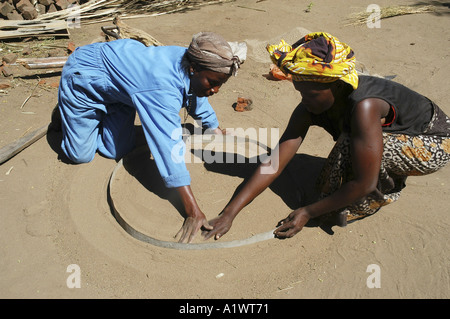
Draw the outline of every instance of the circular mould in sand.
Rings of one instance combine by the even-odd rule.
[[[183,224],[183,208],[175,190],[165,187],[148,147],[144,146],[135,150],[120,161],[112,173],[108,190],[110,203],[115,217],[124,230],[137,239],[157,246],[176,249],[208,249],[240,246],[274,238],[273,231],[278,221],[288,212],[277,212],[269,209],[283,204],[283,199],[271,190],[268,189],[245,208],[236,218],[230,231],[221,239],[204,241],[202,236],[198,234],[192,244],[177,243],[174,237]],[[209,220],[217,216],[230,200],[237,189],[256,168],[259,160],[263,160],[267,153],[267,146],[251,139],[232,136],[209,136],[209,138],[191,136],[185,141],[186,150],[184,158],[192,179],[191,188],[200,207]]]

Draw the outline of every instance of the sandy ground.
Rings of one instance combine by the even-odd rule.
[[[69,165],[60,159],[59,134],[49,134],[0,166],[0,298],[155,298],[172,299],[239,298],[284,299],[321,298],[450,298],[449,210],[446,196],[450,193],[450,166],[430,176],[409,178],[400,200],[371,217],[342,228],[323,229],[315,226],[307,227],[291,240],[272,239],[241,247],[206,250],[179,250],[157,247],[133,238],[114,219],[107,201],[108,180],[117,162],[97,156],[91,164]],[[449,41],[448,32],[450,28],[449,9],[441,4],[443,14],[418,14],[381,20],[381,28],[344,25],[351,13],[364,11],[373,1],[314,1],[310,12],[304,12],[310,1],[278,0],[239,0],[227,4],[206,6],[191,12],[128,20],[128,24],[148,32],[165,44],[187,46],[193,33],[215,30],[230,41],[247,41],[249,47],[248,58],[236,78],[231,78],[211,100],[223,128],[284,128],[300,97],[288,81],[273,82],[265,79],[271,63],[261,48],[268,42],[276,42],[285,36],[289,42],[297,40],[304,30],[329,32],[350,45],[370,72],[385,76],[395,75],[395,80],[433,99],[446,113],[450,114],[448,82]],[[313,128],[289,168],[288,176],[266,191],[242,212],[227,240],[270,230],[295,207],[295,186],[301,186],[306,194],[313,176],[333,145],[331,138],[322,129]],[[36,77],[15,77],[12,88],[0,97],[0,146],[4,146],[31,131],[47,124],[56,101],[57,90],[49,85],[38,87],[24,107],[19,108],[38,82]],[[236,166],[192,164],[192,187],[205,214],[214,218],[254,166],[245,162]],[[143,182],[125,175],[117,184],[116,197],[124,211],[153,214],[163,212],[159,207],[167,207],[167,217],[157,215],[158,224],[146,222],[152,235],[170,239],[181,225],[182,219],[163,197],[142,191]],[[90,43],[99,37],[102,23],[71,30],[71,40],[78,46]],[[248,112],[238,113],[231,107],[239,95],[252,97],[254,109]],[[79,265],[81,288],[68,288],[68,265]],[[381,287],[368,288],[369,265],[378,265]],[[377,5],[412,4],[416,1],[380,1]],[[47,85],[59,80],[57,74],[45,77]]]

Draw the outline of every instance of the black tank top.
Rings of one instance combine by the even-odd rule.
[[[432,117],[434,108],[433,102],[426,97],[398,83],[381,78],[369,76],[359,76],[359,81],[358,88],[351,93],[348,98],[348,102],[352,110],[361,101],[368,98],[378,98],[387,102],[391,107],[390,114],[382,128],[386,132],[392,132],[410,135],[417,135],[423,133],[427,127]]]
[[[318,115],[311,114],[313,125],[317,125],[324,128],[336,141],[342,131],[350,132],[350,122],[355,106],[364,99],[371,98],[378,98],[384,100],[391,106],[391,110],[382,129],[385,132],[398,133],[410,135],[418,135],[424,133],[433,115],[433,111],[438,108],[433,102],[424,96],[398,83],[381,78],[370,76],[359,76],[359,81],[358,88],[350,93],[346,102],[339,106],[334,106],[328,111]],[[332,109],[338,107],[337,111]]]

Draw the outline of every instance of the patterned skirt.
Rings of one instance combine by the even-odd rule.
[[[425,175],[435,172],[446,165],[450,160],[450,119],[436,106],[432,120],[423,134],[414,136],[383,132],[383,139],[384,147],[377,188],[376,190],[346,208],[333,212],[322,217],[322,221],[335,223],[340,226],[344,226],[351,222],[371,215],[377,212],[381,207],[394,202],[398,199],[408,176],[416,176]],[[345,183],[353,179],[353,173],[351,160],[350,145],[351,141],[348,133],[343,133],[338,139],[326,162],[318,180],[319,200],[330,195],[340,188]]]

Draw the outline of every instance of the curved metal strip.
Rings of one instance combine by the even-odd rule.
[[[267,240],[274,238],[274,229],[267,232],[257,234],[246,239],[229,241],[204,243],[189,243],[191,244],[184,243],[172,242],[156,239],[135,229],[123,219],[120,213],[116,208],[110,191],[117,171],[123,167],[123,160],[121,159],[116,166],[111,174],[108,186],[108,199],[115,218],[122,228],[133,237],[143,242],[156,246],[166,248],[184,250],[199,250],[212,249],[238,247],[251,244]]]

